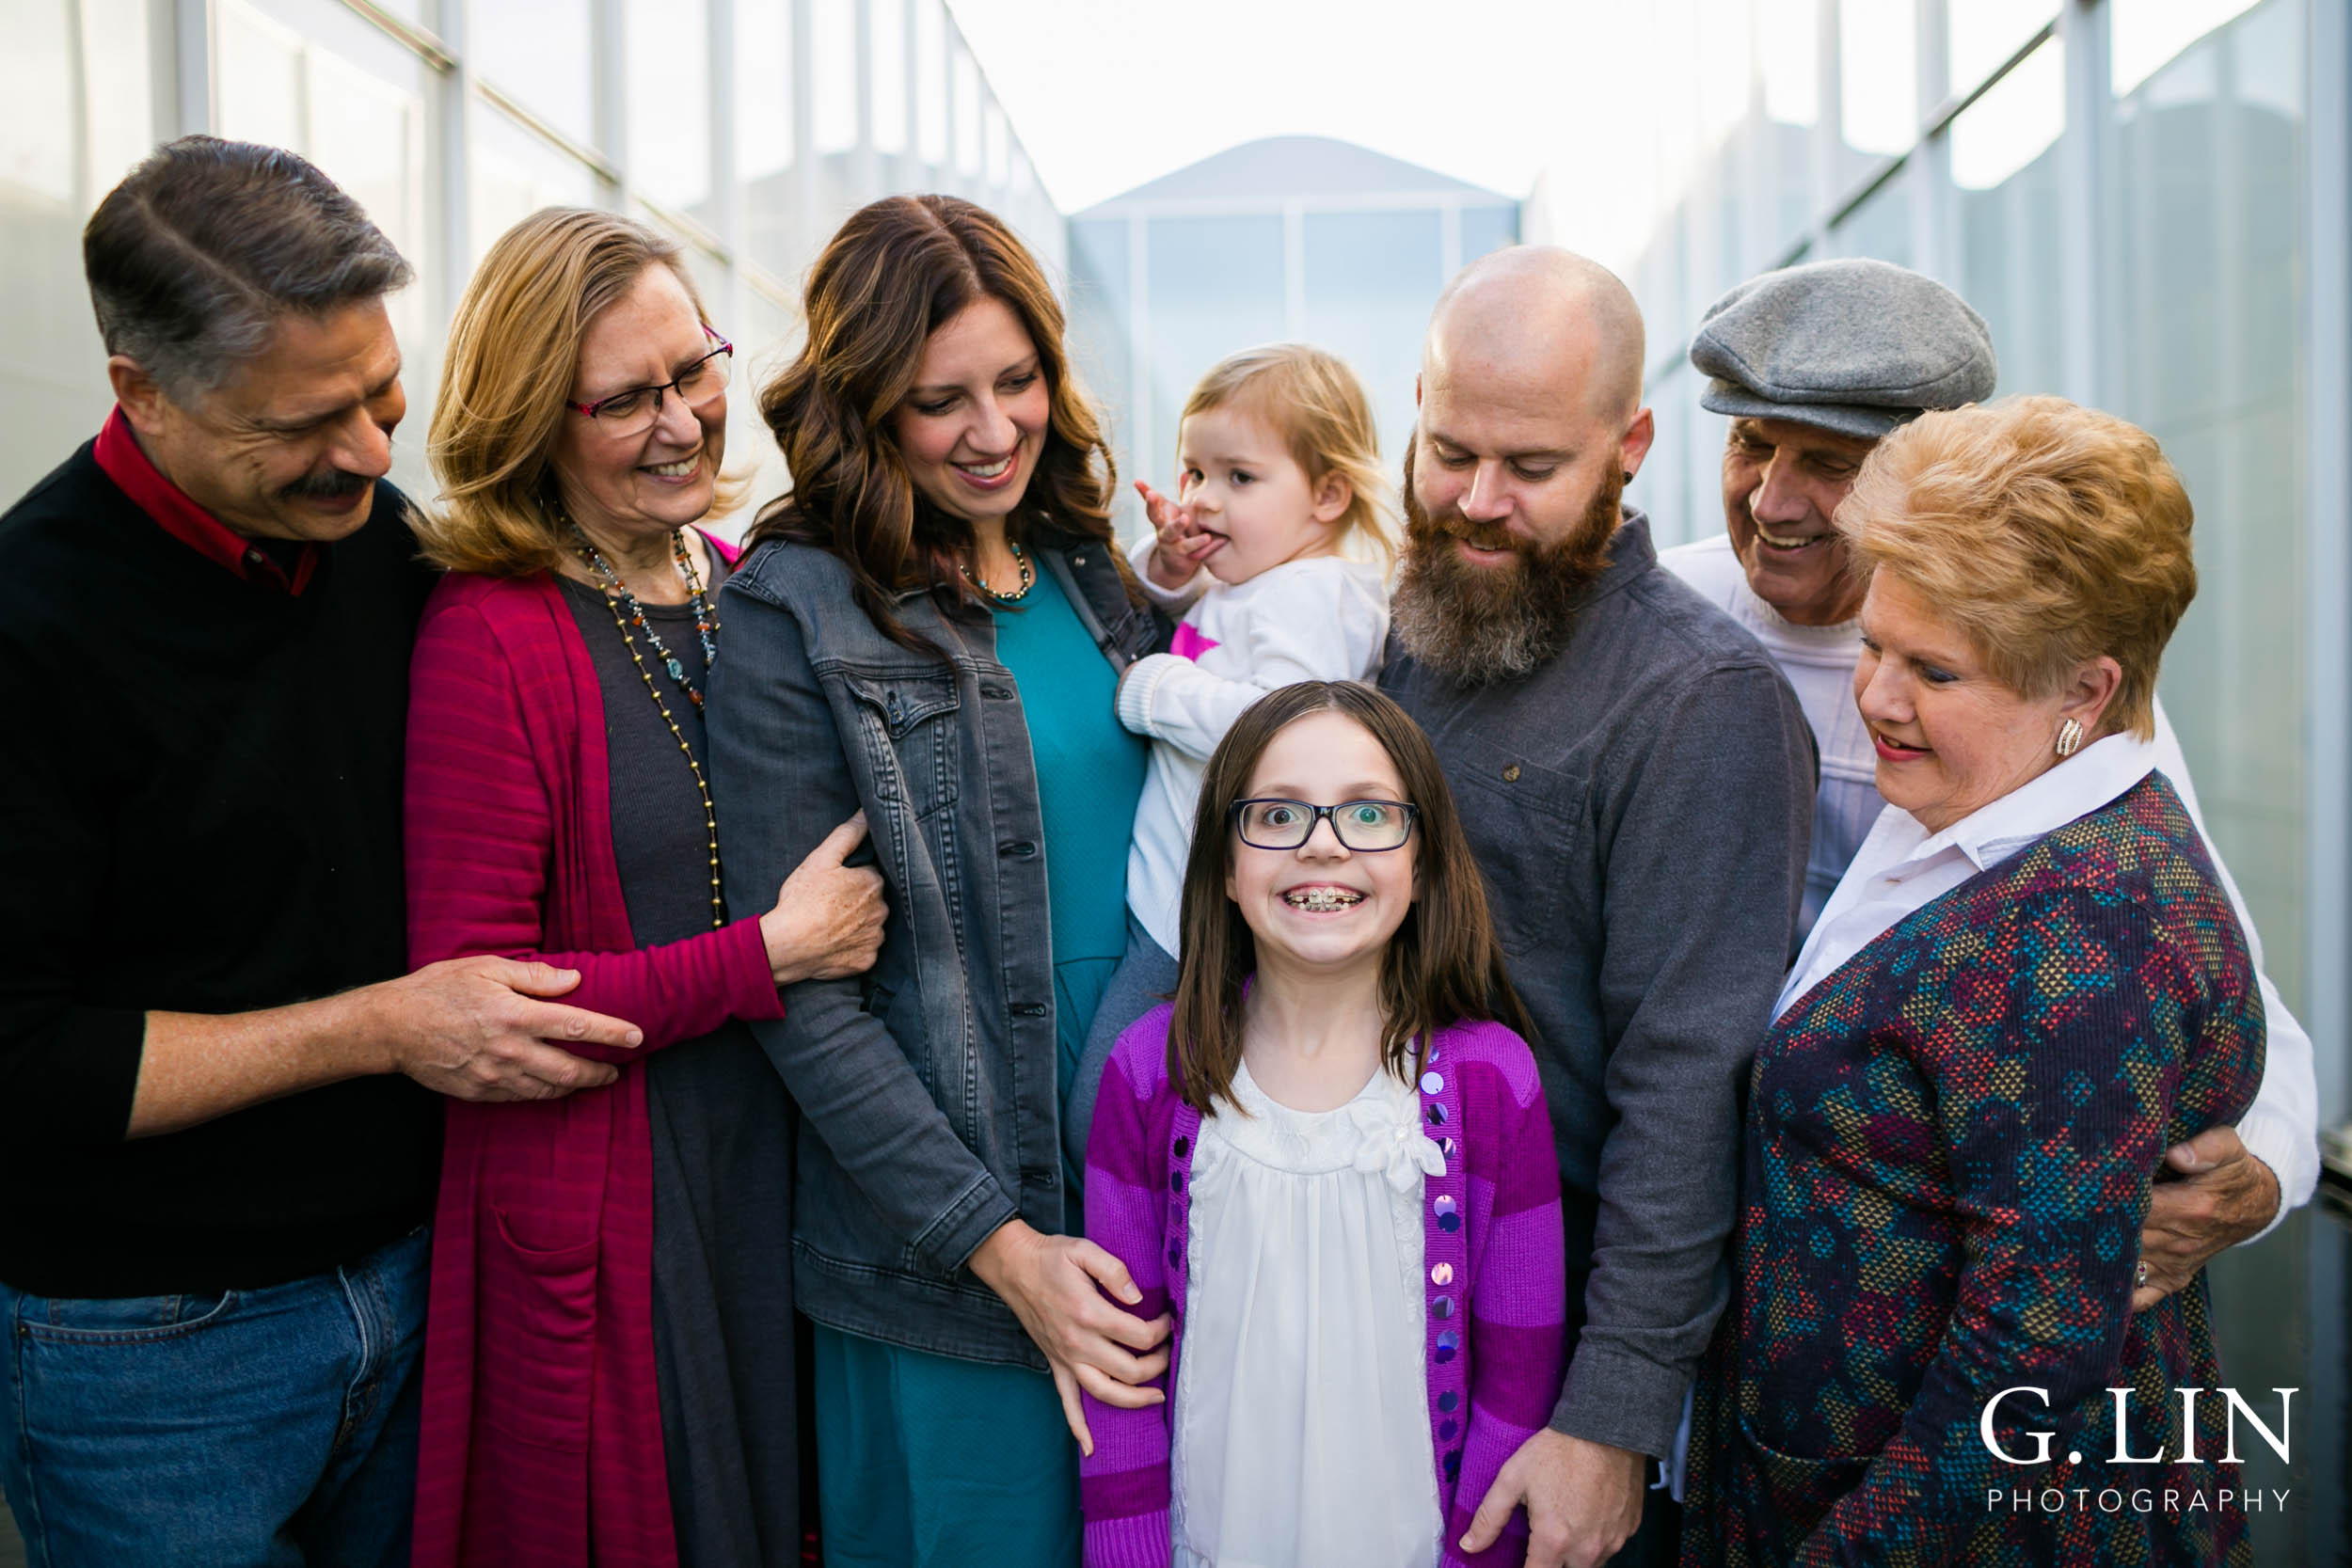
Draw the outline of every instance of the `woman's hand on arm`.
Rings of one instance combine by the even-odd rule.
[[[882,877],[871,864],[851,867],[844,863],[867,836],[866,819],[862,810],[832,831],[785,879],[773,908],[760,918],[761,932],[775,982],[780,988],[805,979],[841,979],[870,970],[881,950],[887,911]]]
[[[1100,1245],[1084,1238],[1042,1233],[1017,1218],[993,1230],[968,1259],[972,1272],[1008,1303],[1047,1359],[1070,1426],[1083,1451],[1090,1455],[1094,1444],[1082,1412],[1079,1389],[1108,1406],[1134,1409],[1164,1402],[1165,1393],[1145,1386],[1167,1371],[1172,1319],[1166,1314],[1147,1323],[1113,1303],[1137,1304],[1142,1298],[1125,1265]]]

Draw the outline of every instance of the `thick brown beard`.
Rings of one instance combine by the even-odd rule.
[[[1441,522],[1429,516],[1414,490],[1414,442],[1407,442],[1402,492],[1407,534],[1391,607],[1391,626],[1409,655],[1465,686],[1527,676],[1564,647],[1584,591],[1609,565],[1609,546],[1619,522],[1624,473],[1613,466],[1576,528],[1549,546],[1530,547],[1454,515]],[[1482,547],[1509,545],[1516,559],[1508,565],[1478,566],[1463,559],[1453,546],[1458,538]]]

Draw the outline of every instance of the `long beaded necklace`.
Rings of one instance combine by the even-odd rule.
[[[1036,583],[1035,570],[1018,542],[1008,540],[1008,545],[1020,574],[1020,587],[1010,592],[1002,592],[993,589],[986,581],[974,574],[969,563],[963,563],[960,568],[966,578],[975,588],[1000,603],[1012,603],[1025,598]]]
[[[575,549],[604,587],[604,599],[631,658],[662,720],[676,741],[693,777],[705,811],[713,929],[725,926],[715,809],[704,771],[643,658],[630,627],[644,630],[674,680],[686,690],[699,711],[703,701],[701,692],[687,678],[679,661],[667,651],[644,615],[643,608],[578,525],[567,520]],[[715,659],[714,634],[719,626],[708,609],[700,580],[681,539],[674,535],[675,557],[694,606],[706,676]]]
[[[700,711],[704,701],[703,692],[687,673],[680,659],[668,649],[644,613],[643,606],[575,521],[569,525],[576,552],[598,579],[610,602],[616,598],[628,608],[628,625],[644,633],[672,678]],[[706,676],[716,657],[714,636],[719,627],[679,530],[673,533],[673,555],[679,576],[688,588],[704,657],[703,672]]]

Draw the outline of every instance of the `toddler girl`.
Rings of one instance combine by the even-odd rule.
[[[1118,715],[1127,728],[1154,741],[1134,830],[1126,886],[1130,924],[1126,957],[1106,988],[1078,1069],[1065,1134],[1073,1164],[1082,1158],[1093,1086],[1120,1032],[1175,985],[1179,895],[1202,764],[1242,711],[1268,691],[1297,680],[1372,678],[1378,667],[1388,619],[1385,570],[1392,551],[1375,423],[1362,387],[1342,360],[1311,346],[1277,343],[1234,355],[1209,370],[1186,402],[1179,427],[1179,486],[1173,502],[1138,481],[1153,531],[1137,547],[1136,568],[1154,599],[1181,616],[1171,654],[1145,657],[1125,673],[1118,693]]]
[[[1167,1402],[1131,1411],[1084,1401],[1092,1444],[1081,1470],[1089,1568],[1282,1563],[1299,1568],[1405,1568],[1521,1562],[1527,1543],[1522,1514],[1484,1552],[1458,1545],[1501,1466],[1549,1417],[1561,1381],[1565,1291],[1559,1180],[1546,1105],[1471,857],[1429,742],[1390,698],[1354,683],[1302,683],[1267,696],[1234,723],[1206,769],[1183,891],[1183,965],[1173,1006],[1156,1007],[1120,1037],[1100,1085],[1086,1168],[1088,1235],[1124,1262],[1142,1298],[1128,1310],[1174,1319]]]

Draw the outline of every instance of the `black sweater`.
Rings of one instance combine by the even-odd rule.
[[[148,1009],[228,1014],[314,998],[405,972],[401,797],[408,657],[428,586],[398,492],[380,483],[368,524],[323,554],[303,594],[248,582],[165,531],[108,478],[87,445],[0,517],[0,697],[18,735],[0,779],[0,1281],[40,1295],[118,1296],[262,1287],[347,1262],[428,1219],[437,1163],[438,1102],[405,1077],[369,1077],[302,1093],[164,1136],[126,1141]]]

